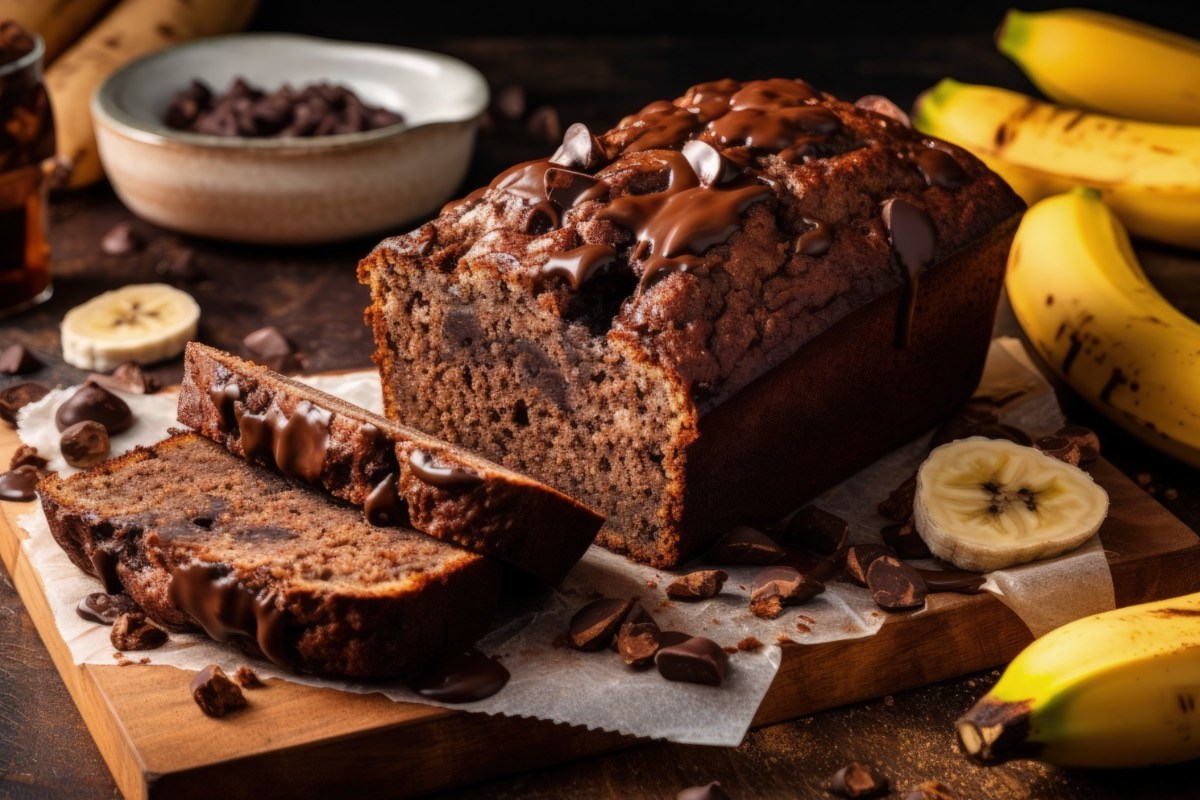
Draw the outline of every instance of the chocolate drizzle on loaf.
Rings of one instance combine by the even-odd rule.
[[[898,317],[897,347],[908,346],[915,309],[920,271],[932,264],[936,245],[936,229],[925,210],[902,198],[891,198],[882,204],[882,217],[887,228],[892,245],[905,278],[904,305]]]
[[[393,526],[402,524],[407,520],[406,505],[397,490],[396,473],[390,473],[371,490],[366,499],[364,506],[364,513],[368,522],[377,526]]]
[[[174,567],[171,571],[169,594],[172,601],[199,625],[213,639],[220,642],[234,641],[241,645],[283,667],[291,667],[293,659],[285,643],[286,614],[278,607],[274,593],[259,593],[245,586],[222,565],[194,561]]]
[[[274,406],[261,414],[250,413],[244,406],[234,405],[233,415],[241,435],[242,445],[247,457],[276,467],[282,474],[312,484],[319,484],[328,441],[331,413],[307,401],[301,401],[291,415],[286,417]],[[226,390],[218,395],[224,403],[229,397]],[[227,406],[218,405],[222,410]]]
[[[613,263],[615,259],[615,251],[612,246],[601,244],[587,244],[564,253],[553,255],[542,268],[542,277],[556,276],[565,277],[573,289],[577,289],[601,268]]]
[[[433,486],[444,489],[470,487],[481,483],[482,479],[479,475],[456,466],[447,466],[439,464],[433,456],[418,449],[412,452],[408,462],[414,474],[421,480]]]

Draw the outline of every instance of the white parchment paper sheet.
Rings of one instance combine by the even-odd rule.
[[[456,708],[477,712],[536,717],[571,724],[681,742],[733,746],[741,741],[780,664],[779,639],[808,643],[872,636],[885,618],[863,589],[836,581],[817,599],[768,622],[747,612],[748,589],[756,568],[732,568],[724,592],[713,600],[694,604],[664,602],[663,589],[673,577],[593,547],[559,589],[511,602],[479,647],[501,658],[513,677],[504,690],[488,699]],[[725,647],[752,636],[764,646],[732,655],[727,681],[720,689],[664,681],[654,670],[628,670],[613,652],[582,653],[555,645],[577,607],[596,594],[640,597],[662,626],[710,637]],[[1114,607],[1111,577],[1099,543],[1095,541],[1057,560],[994,573],[985,587],[1002,598],[1038,633],[1084,615]],[[42,581],[56,621],[76,663],[114,664],[108,628],[83,621],[73,611],[80,598],[102,587],[73,566],[54,541],[39,510],[21,519],[29,536],[23,547]],[[814,501],[851,521],[854,541],[877,541],[883,521],[874,505],[918,466],[926,451],[926,437],[893,453]],[[1052,431],[1062,423],[1053,394],[1025,359],[1016,340],[999,340],[993,344],[981,393],[1022,394],[1005,407],[1005,420],[1038,434]],[[238,650],[197,635],[174,634],[167,646],[148,653],[152,663],[196,670],[214,662],[230,670],[248,661]],[[114,452],[160,440],[175,423],[173,394],[123,395],[139,420],[131,430],[114,438]],[[59,390],[23,410],[20,420],[22,439],[46,455],[58,454],[54,410],[73,390]],[[361,683],[293,675],[264,662],[253,663],[260,675],[358,693],[379,692],[396,701],[427,702],[399,684]],[[316,386],[374,411],[381,407],[378,378],[372,372],[304,379]],[[73,472],[60,461],[50,467]]]

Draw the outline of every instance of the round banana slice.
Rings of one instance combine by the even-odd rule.
[[[182,352],[186,343],[195,337],[200,310],[195,300],[189,295],[166,284],[137,284],[104,293],[70,310],[62,320],[61,335],[64,361],[80,369],[108,371],[127,361],[147,364],[176,356]]]
[[[1028,447],[1003,440],[971,437],[936,447],[918,471],[913,515],[917,531],[934,555],[962,569],[984,572],[1059,555],[1085,543],[1099,528],[1108,511],[1108,495],[1085,471]]]

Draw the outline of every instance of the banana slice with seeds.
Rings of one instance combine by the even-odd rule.
[[[80,369],[108,371],[127,361],[147,364],[179,355],[187,342],[195,337],[200,311],[198,304],[191,296],[166,284],[135,284],[104,293],[69,311],[62,320],[61,333],[64,361]]]
[[[935,448],[918,472],[913,518],[918,532],[934,555],[962,569],[984,572],[1059,555],[1083,544],[1098,530],[1108,511],[1108,495],[1085,471],[1028,447],[1003,440],[970,437]]]

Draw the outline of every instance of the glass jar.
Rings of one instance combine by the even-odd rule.
[[[42,77],[43,41],[35,35],[16,29],[32,47],[25,52],[0,49],[0,316],[5,316],[43,301],[51,295],[50,249],[47,237],[47,199],[49,179],[53,170],[55,147],[55,128],[49,99]],[[5,34],[13,34],[12,23],[4,23]],[[8,35],[4,44],[12,45],[15,37]]]

